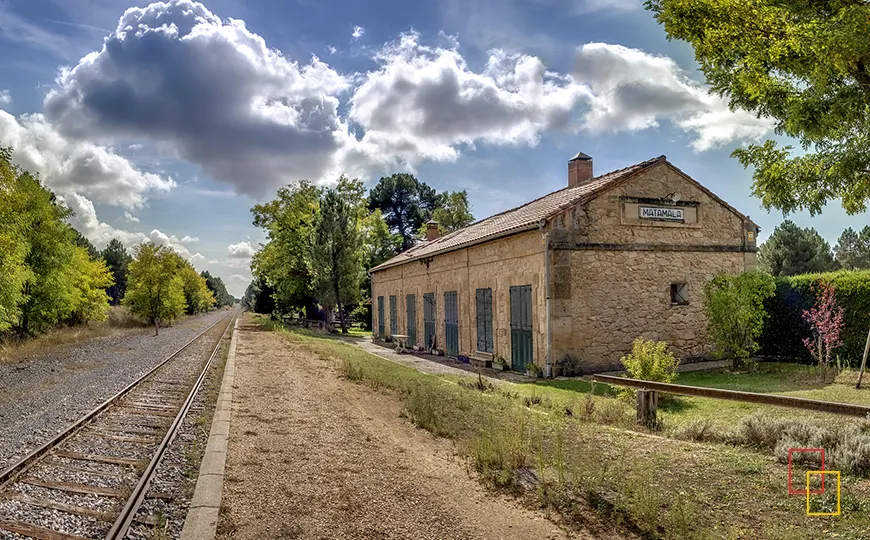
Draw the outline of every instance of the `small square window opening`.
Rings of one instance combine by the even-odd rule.
[[[689,303],[688,291],[688,287],[686,283],[675,283],[671,285],[671,301],[672,305],[685,305]]]

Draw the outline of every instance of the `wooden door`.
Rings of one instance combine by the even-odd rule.
[[[532,302],[531,285],[510,287],[511,366],[514,371],[525,371],[527,363],[534,362],[532,335]]]
[[[425,341],[424,346],[425,349],[430,349],[434,347],[435,331],[435,314],[436,312],[435,297],[434,293],[425,293],[423,299],[424,297],[424,337]]]
[[[449,291],[444,293],[445,323],[445,352],[447,356],[456,357],[459,352],[459,327],[458,306],[457,291]]]
[[[408,346],[416,346],[416,302],[414,294],[407,294],[406,299],[407,327],[406,331],[409,339],[407,340]]]

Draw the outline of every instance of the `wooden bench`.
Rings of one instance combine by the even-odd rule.
[[[396,340],[397,344],[396,352],[400,354],[408,351],[407,345],[407,341],[409,337],[408,335],[392,334],[392,338]]]

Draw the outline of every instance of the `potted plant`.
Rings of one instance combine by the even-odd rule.
[[[492,368],[498,371],[508,371],[509,367],[505,359],[501,356],[496,356],[492,361]]]
[[[543,374],[542,368],[536,364],[532,362],[528,362],[525,367],[526,369],[526,375],[530,377],[537,378],[541,378]]]

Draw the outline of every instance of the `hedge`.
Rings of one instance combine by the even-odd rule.
[[[844,345],[833,352],[839,356],[844,365],[858,366],[861,360],[870,324],[870,270],[856,271],[842,271],[777,278],[775,295],[766,301],[765,306],[768,316],[759,342],[761,355],[782,361],[808,363],[814,362],[801,341],[810,335],[810,329],[802,318],[803,311],[812,307],[816,299],[811,289],[812,285],[825,280],[834,286],[838,305],[844,309],[844,328],[841,335]]]

